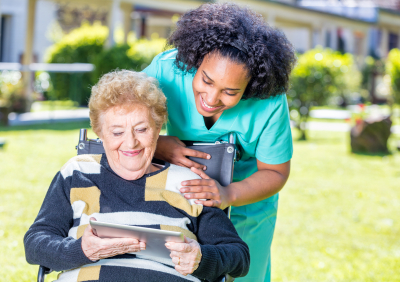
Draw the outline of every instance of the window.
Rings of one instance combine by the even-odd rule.
[[[399,38],[398,34],[393,33],[389,33],[389,51],[395,48],[396,48],[400,47],[398,45]]]

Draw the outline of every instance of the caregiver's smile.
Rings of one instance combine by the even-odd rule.
[[[231,108],[237,105],[242,97],[249,81],[248,73],[244,65],[236,63],[227,58],[223,57],[218,54],[211,54],[206,56],[197,71],[192,84],[197,111],[203,116],[207,118],[212,117],[214,122],[220,117],[223,111]]]

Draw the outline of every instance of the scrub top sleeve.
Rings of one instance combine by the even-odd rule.
[[[142,71],[145,73],[149,76],[158,79],[158,77],[160,74],[159,68],[160,70],[159,64],[159,60],[163,53],[161,53],[154,57],[154,58],[149,66],[148,66]]]
[[[293,147],[288,107],[286,95],[281,95],[276,98],[276,102],[270,117],[260,136],[255,155],[258,160],[267,164],[271,164],[273,165],[285,163],[291,159],[293,154]]]

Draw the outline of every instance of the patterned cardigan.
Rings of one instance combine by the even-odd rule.
[[[145,175],[139,179],[130,181],[122,178],[113,172],[109,165],[105,154],[77,156],[68,161],[57,174],[51,184],[38,215],[35,221],[25,235],[24,240],[27,261],[31,264],[39,264],[61,272],[57,281],[207,281],[215,281],[227,273],[234,277],[239,277],[247,274],[250,262],[248,247],[239,237],[234,227],[222,210],[195,204],[193,200],[187,200],[179,191],[183,180],[200,178],[189,169],[166,163],[162,169]],[[183,232],[187,237],[198,241],[201,247],[202,257],[199,267],[192,275],[184,276],[175,270],[172,260],[151,258],[140,254],[125,254],[93,262],[86,257],[81,248],[81,238],[91,216],[99,221]]]

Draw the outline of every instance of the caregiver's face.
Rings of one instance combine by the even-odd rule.
[[[197,109],[199,113],[205,117],[212,117],[215,122],[221,115],[223,111],[231,108],[238,104],[249,82],[248,73],[244,65],[233,62],[232,61],[217,54],[208,54],[204,58],[202,63],[198,69],[192,84]]]
[[[116,106],[111,108],[104,113],[101,118],[102,124],[101,137],[109,164],[113,171],[123,178],[129,180],[138,179],[146,173],[152,172],[151,163],[155,150],[160,129],[157,128],[149,110],[146,106],[140,105],[136,105],[129,108]]]

